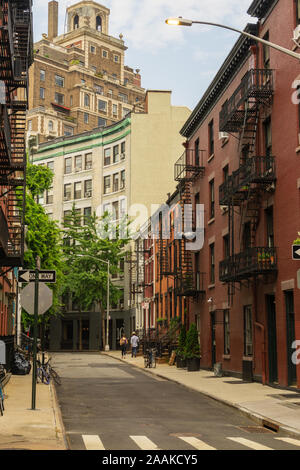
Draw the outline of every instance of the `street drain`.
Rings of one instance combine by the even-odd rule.
[[[272,430],[267,428],[264,426],[237,426],[238,428],[246,432],[251,433],[270,433],[274,432]]]

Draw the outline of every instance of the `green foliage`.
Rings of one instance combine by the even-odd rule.
[[[184,357],[188,359],[196,357],[197,358],[201,357],[200,356],[200,349],[198,339],[198,332],[195,323],[191,323],[189,330],[186,337],[186,341],[184,351]]]
[[[38,196],[51,187],[53,179],[53,174],[51,170],[47,167],[43,166],[29,164],[27,165],[26,178],[27,187],[30,194],[34,197]]]
[[[178,341],[178,347],[176,352],[178,356],[183,357],[186,343],[186,330],[185,325],[182,325],[181,327],[179,336]]]

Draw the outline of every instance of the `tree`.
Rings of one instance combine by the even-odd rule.
[[[56,283],[49,286],[53,291],[53,306],[47,313],[39,318],[39,322],[44,326],[48,322],[51,315],[56,314],[60,311],[60,302],[61,288],[63,280],[63,265],[61,243],[61,232],[57,223],[49,218],[44,209],[38,202],[38,196],[51,187],[52,183],[53,175],[52,171],[46,167],[42,166],[36,166],[28,163],[26,175],[26,193],[25,216],[25,226],[27,226],[25,241],[27,248],[24,254],[24,267],[28,269],[35,269],[37,256],[40,258],[41,265],[41,269],[48,269],[56,271]],[[23,323],[31,325],[33,317],[23,312]]]
[[[102,340],[105,345],[105,317],[104,313],[106,308],[107,294],[107,265],[104,261],[109,261],[110,265],[110,275],[119,272],[119,262],[125,255],[124,249],[128,242],[128,238],[124,238],[120,237],[121,232],[124,232],[125,221],[122,225],[115,225],[107,214],[100,218],[93,214],[85,220],[83,224],[81,219],[78,215],[74,205],[71,212],[64,220],[64,232],[63,247],[65,266],[64,274],[65,280],[63,293],[71,297],[78,307],[79,311],[90,310],[97,303],[99,304],[102,320]],[[115,303],[120,299],[121,293],[121,289],[110,281],[110,303]]]
[[[199,358],[200,356],[200,350],[198,338],[198,332],[195,323],[192,323],[187,333],[184,351],[184,354],[185,358],[189,359],[194,358]]]

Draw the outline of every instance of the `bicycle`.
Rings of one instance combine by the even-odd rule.
[[[37,379],[46,384],[49,385],[51,379],[55,380],[54,381],[57,385],[61,385],[61,380],[59,375],[53,368],[50,363],[51,359],[51,357],[49,357],[48,361],[43,364],[38,360],[37,361],[38,366],[37,371]]]
[[[5,408],[4,407],[4,403],[5,395],[3,394],[3,390],[1,380],[0,383],[0,410],[1,416],[3,416]]]
[[[148,348],[150,349],[146,349],[146,353],[144,357],[144,367],[147,368],[155,368],[157,359],[156,358],[156,349],[154,348]]]

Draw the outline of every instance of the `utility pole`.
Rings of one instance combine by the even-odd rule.
[[[37,365],[37,345],[38,323],[38,312],[39,290],[39,280],[40,258],[37,256],[36,261],[35,278],[34,301],[34,332],[33,355],[33,363],[32,386],[32,410],[36,410],[36,387]]]

